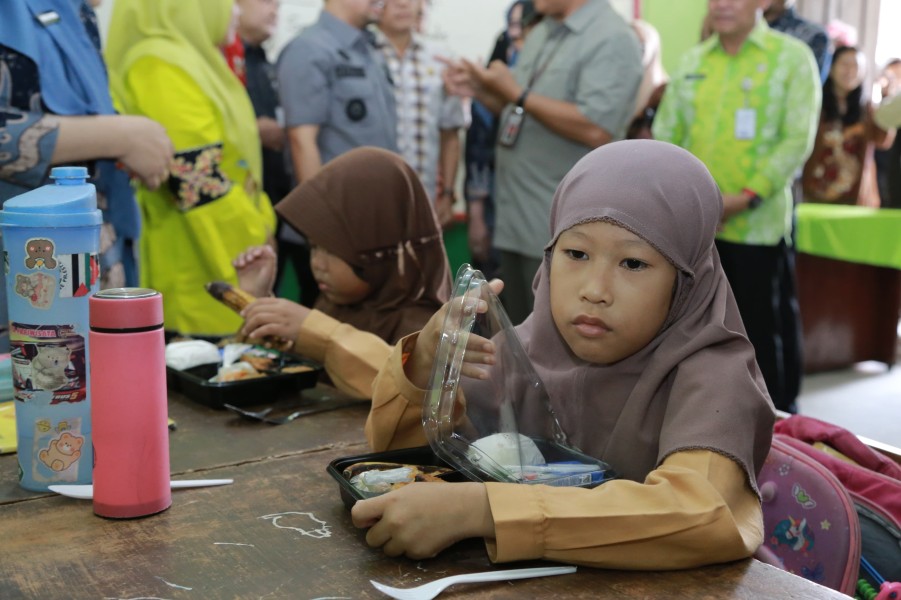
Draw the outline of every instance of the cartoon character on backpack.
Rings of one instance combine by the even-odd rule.
[[[814,545],[814,534],[808,526],[806,518],[802,518],[798,520],[789,516],[787,519],[780,521],[775,525],[771,541],[771,545],[783,544],[789,546],[795,551],[805,551],[813,549]]]

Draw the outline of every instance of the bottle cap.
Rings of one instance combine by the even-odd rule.
[[[52,185],[45,185],[14,197],[4,202],[0,214],[0,225],[7,227],[99,227],[102,221],[101,211],[97,207],[96,191],[93,184],[87,182],[88,172],[85,167],[62,166],[51,169],[51,177],[56,182]]]
[[[86,167],[68,166],[62,167],[55,167],[51,169],[50,177],[56,185],[78,185],[87,183],[88,173]]]
[[[162,295],[153,289],[145,288],[113,288],[100,291],[90,297],[89,303],[90,319],[90,327],[94,329],[115,330],[126,330],[162,327],[163,321]]]

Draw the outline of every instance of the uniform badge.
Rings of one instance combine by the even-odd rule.
[[[346,115],[351,121],[356,122],[360,121],[366,117],[367,113],[367,108],[365,102],[359,98],[355,98],[348,101],[345,108]]]

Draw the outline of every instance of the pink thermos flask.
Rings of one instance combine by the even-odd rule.
[[[89,373],[93,398],[91,409],[94,449],[93,508],[96,515],[112,518],[134,518],[161,512],[171,505],[167,399],[162,297],[157,291],[143,288],[118,288],[99,291],[90,298],[89,313],[90,324]]]

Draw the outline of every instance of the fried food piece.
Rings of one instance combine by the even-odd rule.
[[[239,360],[246,362],[253,366],[253,368],[260,372],[273,372],[277,370],[278,366],[278,361],[272,357],[264,356],[259,356],[248,353],[246,353],[241,356]]]
[[[213,297],[227,306],[237,313],[239,313],[256,299],[253,295],[227,282],[219,281],[214,281],[206,284],[205,288]]]

